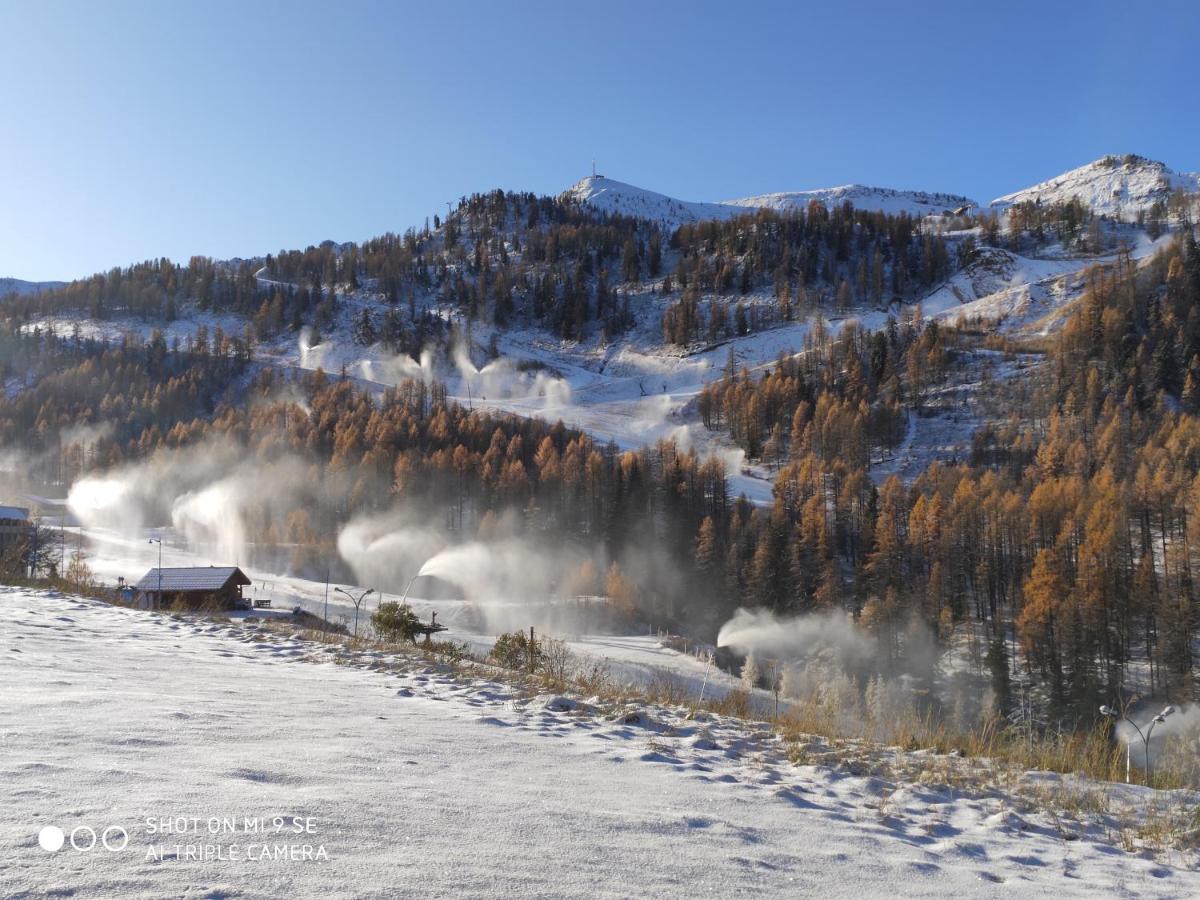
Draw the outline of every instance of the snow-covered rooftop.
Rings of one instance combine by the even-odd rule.
[[[174,592],[219,590],[226,586],[234,578],[238,584],[251,584],[250,580],[236,567],[167,568],[152,568],[135,586],[136,590]]]

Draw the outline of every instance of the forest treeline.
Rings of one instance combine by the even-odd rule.
[[[363,344],[384,340],[392,350],[413,355],[447,337],[428,313],[431,303],[462,314],[469,321],[540,326],[566,339],[613,338],[632,327],[636,319],[630,304],[652,289],[668,301],[663,326],[666,340],[682,345],[747,333],[821,309],[845,313],[850,307],[911,301],[943,280],[965,260],[950,252],[945,238],[922,228],[914,217],[857,210],[848,204],[829,209],[819,203],[786,214],[760,209],[730,222],[703,222],[670,232],[647,220],[601,213],[567,198],[495,191],[464,198],[449,217],[399,235],[389,234],[359,244],[330,242],[253,261],[218,262],[198,256],[181,265],[164,258],[105,272],[44,293],[0,299],[0,318],[22,323],[44,316],[85,313],[98,320],[128,315],[154,322],[172,322],[184,308],[240,316],[250,325],[243,339],[265,341],[312,327],[311,344],[334,326],[348,297],[355,297],[353,338]],[[772,300],[743,299],[767,287]]]
[[[21,457],[23,473],[33,481],[68,484],[84,470],[118,465],[130,458],[139,458],[158,444],[162,431],[181,421],[211,415],[222,401],[237,401],[242,394],[232,388],[249,367],[250,348],[243,339],[201,325],[186,343],[168,342],[157,329],[145,343],[129,335],[117,344],[35,329],[27,332],[0,325],[0,381],[13,377],[28,385],[21,390],[0,393],[0,447]]]
[[[1195,640],[1200,621],[1192,572],[1200,541],[1195,523],[1200,491],[1200,251],[1189,227],[1171,248],[1139,266],[1126,253],[1093,270],[1060,331],[1043,341],[1045,364],[1012,391],[1011,415],[976,431],[969,460],[932,464],[910,483],[873,478],[874,459],[899,443],[930,394],[961,361],[970,334],[910,312],[873,333],[847,322],[834,334],[818,314],[913,299],[971,260],[977,242],[1022,249],[1054,238],[1082,248],[1109,235],[1078,203],[1016,208],[1003,234],[993,217],[980,216],[978,236],[949,243],[907,218],[816,205],[788,215],[760,211],[729,222],[702,223],[667,234],[647,221],[597,214],[560,199],[494,192],[465,199],[446,221],[357,245],[323,245],[253,263],[155,262],[107,273],[36,297],[11,297],[0,303],[1,445],[23,451],[47,481],[151,458],[219,438],[237,442],[259,458],[299,458],[332,495],[317,507],[275,496],[247,514],[253,539],[292,546],[295,571],[313,574],[333,555],[336,532],[353,517],[411,503],[465,538],[511,528],[591,557],[562,589],[611,595],[627,616],[709,638],[739,604],[788,615],[845,608],[879,640],[881,666],[927,665],[928,643],[914,639],[916,622],[946,645],[968,636],[976,664],[990,673],[999,708],[1010,705],[1013,678],[1028,678],[1065,717],[1090,709],[1134,681],[1182,699],[1194,693]],[[355,339],[410,353],[454,339],[449,328],[425,307],[430,296],[473,319],[538,323],[565,338],[629,328],[631,287],[641,283],[666,296],[663,337],[678,344],[714,341],[792,318],[816,316],[803,345],[759,372],[730,365],[696,397],[699,418],[775,473],[774,502],[761,508],[731,495],[725,466],[667,442],[626,453],[561,425],[462,409],[438,385],[409,382],[375,397],[333,372],[291,380],[251,368],[253,342],[306,325],[319,334],[356,290]],[[236,335],[204,327],[170,345],[161,334],[113,345],[26,327],[34,316],[85,309],[100,318],[122,312],[169,320],[184,302],[241,315],[251,326]]]
[[[872,334],[850,327],[832,338],[816,326],[807,346],[759,375],[730,369],[700,396],[701,416],[777,470],[774,504],[763,508],[731,497],[725,467],[668,443],[623,453],[562,425],[467,410],[448,400],[442,387],[412,381],[374,398],[346,379],[316,373],[301,380],[304,406],[278,398],[277,375],[261,373],[243,402],[215,404],[211,393],[243,366],[236,340],[172,350],[161,341],[103,349],[61,338],[7,335],[25,353],[76,357],[77,362],[0,405],[0,432],[8,441],[109,420],[117,423],[81,464],[97,468],[199,444],[215,436],[235,440],[262,458],[287,453],[313,466],[313,479],[337,486],[337,502],[313,508],[274,498],[251,523],[258,539],[295,545],[296,569],[313,571],[348,518],[401,503],[435,512],[447,528],[472,538],[504,520],[547,544],[590,548],[593,566],[571,582],[579,592],[615,590],[630,616],[703,634],[742,604],[792,614],[831,608],[849,609],[878,637],[883,656],[903,665],[914,619],[947,641],[965,628],[980,638],[980,664],[990,667],[1002,705],[1019,666],[1064,710],[1084,709],[1125,682],[1132,665],[1156,690],[1191,694],[1197,617],[1192,568],[1200,543],[1195,523],[1200,496],[1200,380],[1200,252],[1191,238],[1140,268],[1126,258],[1092,273],[1085,293],[1053,342],[1027,407],[977,433],[970,462],[932,465],[911,483],[871,480],[872,448],[894,444],[922,391],[955,353],[956,332],[912,317]]]
[[[976,434],[970,463],[932,465],[908,486],[891,477],[876,489],[869,476],[869,446],[896,440],[886,412],[898,391],[880,392],[872,371],[933,375],[943,339],[928,327],[892,344],[876,335],[855,350],[856,334],[827,351],[824,383],[803,370],[821,356],[812,349],[757,379],[728,377],[708,387],[701,413],[759,456],[780,465],[772,508],[755,510],[725,533],[720,521],[702,523],[696,558],[747,603],[789,613],[846,605],[878,636],[887,655],[902,658],[910,622],[918,618],[948,640],[964,622],[986,637],[978,652],[991,668],[1001,705],[1007,704],[1015,654],[1060,710],[1087,710],[1125,685],[1134,666],[1141,686],[1189,699],[1193,694],[1198,602],[1191,572],[1200,542],[1195,522],[1200,501],[1200,252],[1191,236],[1140,268],[1127,258],[1091,271],[1086,291],[1050,348],[1033,396],[1004,423],[984,427]],[[908,359],[896,368],[896,351]]]

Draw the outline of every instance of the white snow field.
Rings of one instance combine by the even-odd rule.
[[[657,707],[603,713],[568,697],[524,693],[482,674],[468,678],[411,658],[389,670],[381,652],[350,653],[241,623],[170,617],[52,593],[0,588],[0,778],[6,797],[0,817],[0,895],[7,897],[412,897],[416,896],[665,897],[719,896],[926,897],[1193,897],[1200,893],[1200,874],[1169,859],[1129,853],[1109,843],[1104,830],[1017,811],[1004,795],[967,796],[943,786],[899,783],[857,775],[845,765],[792,765],[774,734],[737,721]]]

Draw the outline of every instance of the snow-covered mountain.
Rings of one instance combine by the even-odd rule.
[[[66,282],[56,281],[33,282],[9,277],[0,277],[0,297],[15,293],[22,296],[34,294],[64,286]]]
[[[727,219],[746,214],[746,210],[729,204],[685,201],[598,175],[584,178],[565,192],[567,197],[601,212],[642,218],[661,223],[664,228],[673,229],[682,225],[704,220]]]
[[[584,178],[566,191],[566,196],[599,211],[639,217],[658,222],[668,229],[703,220],[726,220],[761,208],[783,211],[806,208],[814,199],[830,207],[849,202],[859,209],[897,214],[904,212],[914,216],[936,215],[966,207],[973,210],[977,205],[974,201],[961,195],[850,185],[806,191],[772,193],[718,202],[695,202],[682,200],[599,175]]]
[[[1027,188],[997,198],[990,203],[993,209],[1003,211],[1015,203],[1030,201],[1050,204],[1067,201],[1076,196],[1098,214],[1127,219],[1131,219],[1157,202],[1165,203],[1173,191],[1180,189],[1191,192],[1200,190],[1200,174],[1176,172],[1161,162],[1130,154],[1122,157],[1107,156]]]
[[[852,184],[837,187],[799,192],[773,193],[726,201],[728,205],[757,208],[768,208],[780,211],[805,208],[814,200],[831,207],[849,202],[857,209],[883,212],[894,216],[904,212],[916,217],[941,214],[961,210],[965,212],[973,211],[978,205],[974,200],[961,195],[937,192],[909,191]]]

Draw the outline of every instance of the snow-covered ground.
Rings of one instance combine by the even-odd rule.
[[[864,774],[830,759],[795,766],[772,731],[734,720],[655,706],[620,709],[517,689],[482,672],[469,677],[414,659],[392,661],[377,652],[345,652],[249,624],[169,617],[43,592],[0,588],[3,644],[0,648],[0,776],[6,789],[0,820],[0,892],[9,897],[64,897],[727,896],[930,897],[1057,896],[1191,897],[1200,892],[1200,876],[1182,856],[1124,852],[1101,820],[1091,825],[1039,813],[997,790],[973,792]],[[1144,792],[1111,786],[1116,802],[1145,802]]]
[[[1117,253],[1081,257],[1049,252],[1042,256],[1024,256],[1004,249],[985,247],[979,251],[977,259],[921,300],[924,315],[954,323],[960,320],[992,323],[998,330],[1011,334],[1022,332],[1044,334],[1052,333],[1064,322],[1073,302],[1081,296],[1086,284],[1086,271],[1093,266],[1110,266],[1119,258]],[[1129,235],[1129,258],[1138,263],[1144,262],[1166,247],[1176,236],[1167,232],[1153,240],[1143,230]]]
[[[603,664],[609,677],[618,685],[644,687],[669,679],[692,696],[721,697],[738,684],[734,678],[707,662],[703,653],[684,653],[666,646],[655,634],[550,634],[568,640],[570,650],[586,662]],[[340,588],[359,594],[366,586],[334,583],[327,590],[325,583],[290,575],[282,575],[235,560],[254,583],[243,592],[247,598],[270,601],[271,615],[286,615],[296,607],[352,629],[355,611],[351,601],[336,589]],[[123,535],[107,529],[83,529],[82,540],[89,566],[102,583],[111,585],[122,579],[132,585],[158,563],[158,546],[141,535]],[[406,599],[417,615],[427,622],[436,611],[438,621],[449,629],[439,637],[467,644],[474,652],[486,655],[497,637],[472,613],[471,604],[455,599],[432,600],[419,596],[419,589]],[[151,532],[163,540],[162,560],[165,567],[203,566],[231,560],[213,560],[202,547],[190,547],[173,529],[165,528]],[[359,612],[358,629],[364,635],[370,632],[369,618],[381,602],[401,599],[394,594],[373,594]],[[80,543],[80,529],[66,529],[67,554]]]
[[[235,337],[242,337],[247,323],[245,319],[235,315],[206,312],[190,305],[183,310],[183,314],[170,322],[156,322],[132,316],[121,316],[99,320],[85,317],[51,316],[37,317],[21,326],[21,330],[27,334],[37,330],[53,333],[61,337],[70,337],[76,334],[81,338],[116,343],[128,335],[133,335],[144,341],[149,340],[155,331],[161,331],[168,345],[177,340],[183,345],[194,336],[199,326],[205,326],[211,336],[218,327]]]

